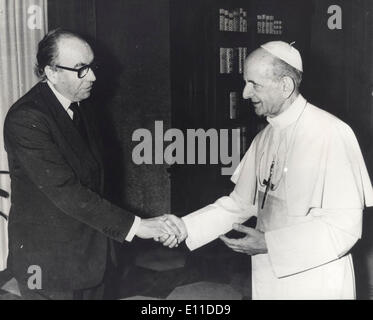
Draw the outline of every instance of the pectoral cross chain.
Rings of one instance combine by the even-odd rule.
[[[262,209],[264,208],[265,200],[266,200],[269,189],[274,190],[274,184],[271,183],[272,175],[273,175],[273,171],[275,163],[275,160],[273,160],[270,167],[270,171],[269,175],[268,180],[264,179],[263,181],[263,185],[266,185],[265,193],[264,194],[262,203],[261,208]]]

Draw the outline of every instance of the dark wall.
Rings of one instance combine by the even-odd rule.
[[[312,21],[311,43],[310,58],[305,67],[306,96],[315,104],[336,115],[348,123],[354,130],[365,154],[368,150],[371,132],[373,132],[372,121],[372,77],[373,73],[372,60],[373,19],[372,14],[373,2],[369,0],[313,0],[314,6]],[[342,10],[342,30],[330,30],[327,26],[327,21],[329,17],[327,10],[330,5],[339,5]]]
[[[92,37],[94,38],[96,33],[96,15],[95,0],[63,0],[65,1],[57,0],[48,0],[48,24],[49,30],[59,27],[67,28],[71,30],[74,30],[85,36]]]
[[[105,144],[105,152],[107,197],[117,203],[133,210],[141,216],[153,216],[168,212],[170,207],[170,183],[166,165],[135,165],[132,160],[132,151],[137,142],[132,142],[132,132],[139,128],[146,128],[154,132],[154,120],[164,120],[164,131],[170,126],[171,106],[170,90],[169,23],[169,0],[88,0],[72,1],[48,0],[49,28],[59,27],[70,29],[88,36],[94,48],[101,65],[92,99],[95,104],[94,112],[100,117],[102,134]]]
[[[353,129],[359,141],[371,178],[373,178],[373,158],[372,135],[373,131],[372,118],[373,61],[372,56],[373,50],[373,0],[313,0],[315,7],[313,18],[311,44],[312,68],[306,68],[305,77],[309,78],[307,97],[316,104],[345,120]],[[362,238],[352,250],[354,261],[357,295],[357,299],[369,299],[371,292],[370,284],[372,280],[371,269],[366,257],[372,256],[372,228],[373,224],[372,213],[372,208],[367,208],[363,220],[363,229]],[[327,26],[327,8],[334,3],[342,7],[342,30],[329,30]]]
[[[97,31],[97,43],[107,50],[101,53],[105,61],[110,66],[106,84],[111,83],[115,75],[118,89],[113,91],[108,88],[112,93],[106,106],[110,110],[111,122],[115,131],[113,136],[117,137],[123,171],[120,177],[120,184],[121,195],[125,200],[126,204],[149,215],[156,215],[169,211],[170,201],[170,184],[165,165],[135,165],[132,160],[132,150],[138,142],[132,142],[131,138],[133,131],[139,128],[145,128],[151,130],[154,134],[154,124],[156,120],[163,120],[165,131],[170,126],[171,106],[170,89],[169,24],[169,0],[120,0],[112,1],[96,0]],[[112,171],[113,179],[118,176]],[[114,159],[114,153],[111,158]]]

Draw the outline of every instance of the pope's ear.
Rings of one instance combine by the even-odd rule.
[[[295,89],[295,85],[294,81],[291,77],[287,76],[285,76],[281,79],[282,83],[283,93],[284,98],[289,98],[294,91]]]
[[[55,84],[57,80],[58,75],[57,74],[57,70],[53,69],[51,66],[47,65],[44,69],[45,74],[48,80],[53,84]]]

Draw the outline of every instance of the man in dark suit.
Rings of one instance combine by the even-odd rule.
[[[113,257],[112,240],[122,243],[131,241],[135,235],[144,239],[159,237],[167,233],[174,234],[179,231],[163,217],[141,219],[130,212],[116,206],[103,198],[103,168],[97,134],[92,125],[93,120],[88,105],[82,101],[89,97],[96,78],[94,71],[94,54],[88,43],[78,35],[59,29],[49,32],[39,44],[36,70],[41,81],[11,107],[7,115],[4,126],[4,138],[10,167],[12,200],[9,218],[9,247],[10,251],[8,263],[19,283],[22,295],[27,299],[80,299],[101,298],[106,277],[105,272]],[[30,288],[30,270],[41,270],[41,285]],[[177,241],[176,236],[172,236],[170,241]]]

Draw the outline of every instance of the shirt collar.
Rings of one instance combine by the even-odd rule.
[[[276,116],[271,118],[267,116],[267,121],[269,122],[272,127],[280,129],[284,128],[290,125],[296,121],[302,113],[307,102],[301,94],[299,94],[295,101],[283,112],[280,114]]]
[[[61,93],[58,92],[50,82],[51,81],[47,80],[47,83],[50,88],[55,95],[58,100],[66,111],[67,111],[72,102],[61,94]]]

